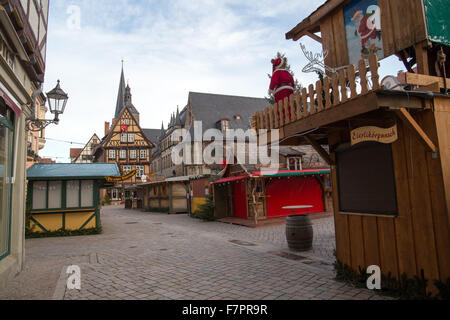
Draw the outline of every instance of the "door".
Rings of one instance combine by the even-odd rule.
[[[234,201],[235,217],[239,218],[246,219],[248,218],[247,211],[247,205],[246,184],[246,180],[241,180],[234,183],[234,193],[233,195]]]

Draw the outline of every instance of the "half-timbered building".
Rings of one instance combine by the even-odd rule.
[[[125,79],[123,69],[122,69],[115,114],[112,124],[105,123],[105,136],[96,147],[94,146],[93,154],[94,162],[109,163],[117,163],[123,176],[133,172],[136,172],[131,178],[124,181],[113,186],[107,190],[108,196],[114,202],[123,201],[123,189],[132,184],[144,182],[151,172],[151,165],[150,158],[152,150],[155,145],[149,138],[154,136],[156,131],[159,135],[159,130],[146,129],[142,129],[140,125],[140,117],[139,113],[132,103],[131,89],[129,85],[125,85]]]

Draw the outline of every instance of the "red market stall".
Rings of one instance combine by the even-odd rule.
[[[296,205],[310,205],[314,207],[308,213],[321,213],[325,211],[325,203],[326,199],[325,192],[327,188],[327,181],[329,178],[330,170],[325,169],[322,170],[282,171],[272,172],[266,171],[236,176],[226,177],[213,183],[216,218],[227,218],[231,217],[243,219],[262,220],[279,217],[289,216],[292,212],[288,210],[283,210],[282,207]],[[294,213],[307,213],[307,211],[300,210]]]

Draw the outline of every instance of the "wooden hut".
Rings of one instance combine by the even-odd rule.
[[[188,198],[190,193],[190,185],[189,183],[190,177],[181,177],[169,178],[161,181],[139,184],[138,188],[142,189],[143,201],[143,208],[148,211],[174,213],[189,213],[190,209],[189,207],[190,203]]]
[[[99,193],[105,182],[105,177],[120,177],[120,172],[116,164],[35,164],[27,171],[29,208],[30,227],[33,233],[44,233],[58,231],[79,231],[96,228],[100,226]]]
[[[435,52],[448,52],[448,25],[445,14],[443,22],[447,28],[435,31],[429,30],[439,22],[432,17],[450,11],[446,1],[432,1],[410,0],[347,1],[329,0],[287,34],[287,38],[297,40],[306,35],[320,41],[328,54],[325,60],[328,76],[286,100],[254,115],[255,129],[279,130],[281,139],[290,144],[311,144],[332,167],[333,196],[336,233],[337,259],[357,272],[371,265],[379,265],[384,276],[390,274],[398,280],[403,273],[409,278],[420,276],[423,269],[430,291],[437,292],[432,280],[446,281],[450,276],[450,214],[450,96],[445,92],[450,80],[432,76],[439,72],[442,77],[450,63],[442,64]],[[405,76],[410,90],[388,90],[380,84],[378,58],[398,54],[410,71],[418,70]],[[358,9],[369,16],[375,10],[375,41],[381,41],[382,51],[378,49],[368,53],[361,49],[362,41],[353,46],[349,40],[356,27],[350,25],[348,18],[352,11],[356,16]],[[355,66],[353,59],[355,50],[359,50],[360,59]],[[283,109],[295,116],[280,119]],[[329,153],[320,147],[324,144],[329,144]]]
[[[313,208],[309,210],[299,210],[295,213],[323,213],[326,209],[326,198],[325,187],[326,175],[330,174],[330,169],[317,169],[315,170],[287,171],[280,171],[274,172],[266,171],[257,171],[250,173],[243,172],[243,173],[225,177],[213,183],[214,192],[215,212],[216,218],[231,218],[247,219],[255,221],[264,220],[272,218],[285,217],[291,214],[292,211],[281,209],[286,206],[303,205],[311,205]]]
[[[211,194],[210,181],[210,176],[206,175],[190,177],[190,214],[195,214],[198,210],[201,205],[206,203],[207,197]]]

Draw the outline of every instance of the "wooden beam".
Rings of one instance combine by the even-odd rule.
[[[315,150],[327,163],[327,164],[331,166],[336,164],[335,163],[331,158],[330,155],[327,151],[323,149],[321,145],[317,143],[317,141],[309,135],[306,135],[305,138],[306,140]]]
[[[443,78],[419,74],[411,73],[406,73],[406,83],[410,85],[424,86],[428,86],[433,84],[437,82],[439,83],[440,88],[445,88]],[[450,88],[450,79],[446,77],[447,88]]]
[[[311,32],[307,31],[306,30],[305,34],[314,40],[322,44],[322,38]]]
[[[356,99],[350,100],[344,103],[331,108],[319,113],[314,114],[310,116],[291,123],[283,127],[282,134],[280,132],[280,136],[288,137],[320,127],[344,120],[362,114],[379,109],[376,93],[370,93]]]
[[[402,109],[396,111],[396,113],[403,122],[417,135],[419,139],[426,147],[430,149],[430,151],[435,153],[438,152],[438,149],[432,141],[415,120],[411,115],[406,108],[400,108]]]

